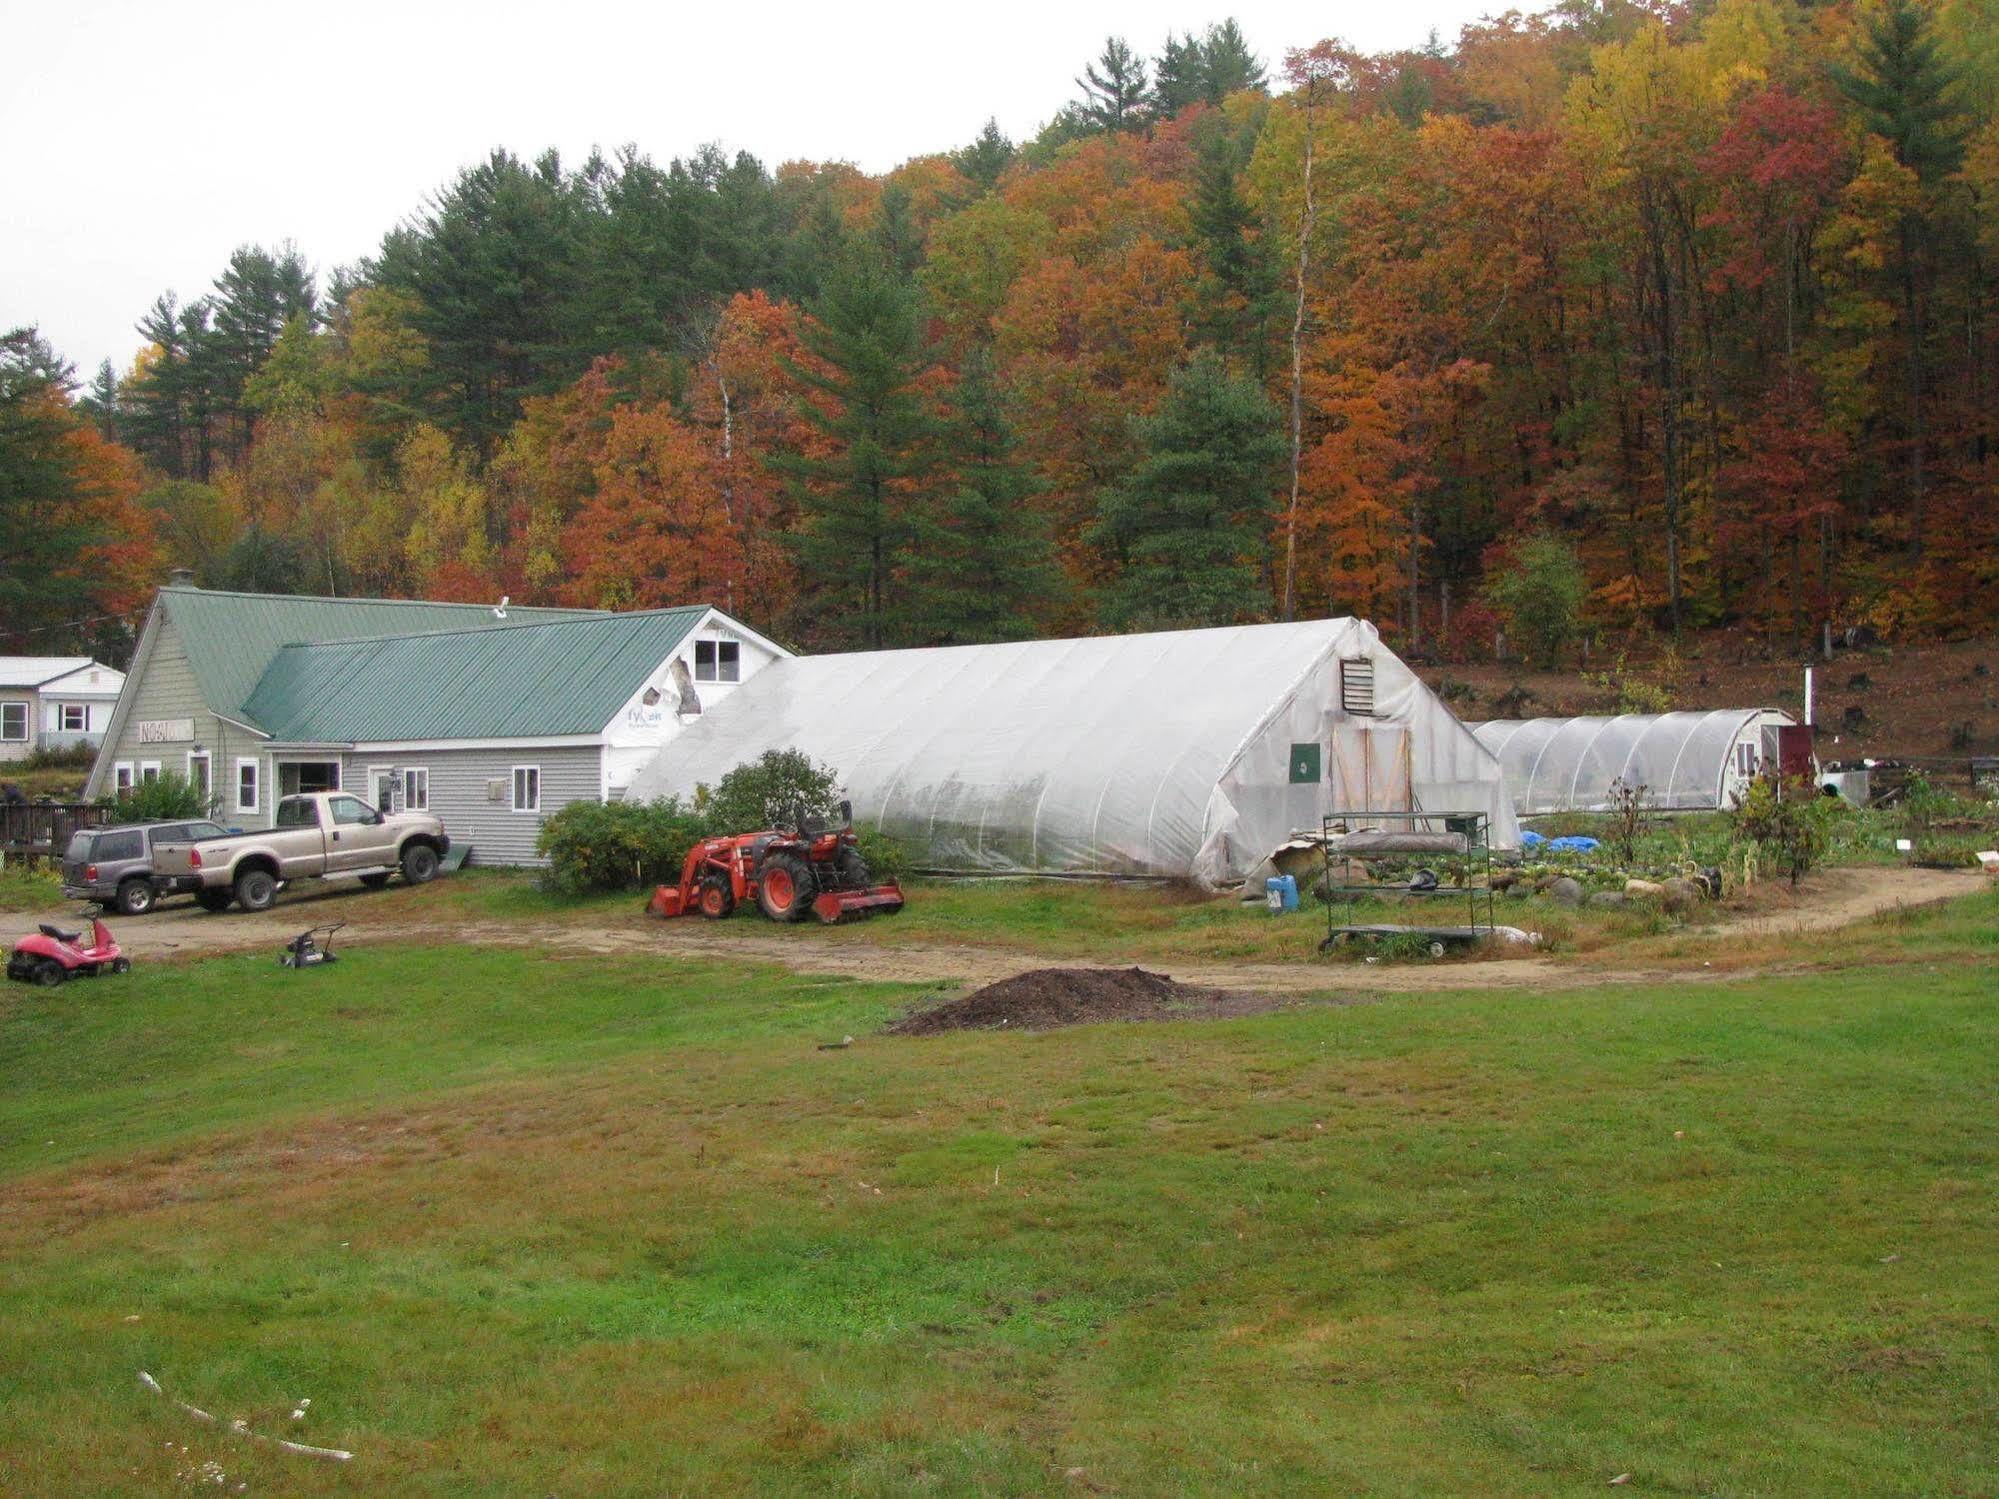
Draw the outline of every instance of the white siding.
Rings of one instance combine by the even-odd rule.
[[[440,818],[454,846],[471,845],[474,866],[538,864],[534,847],[542,822],[573,800],[600,801],[601,750],[594,746],[414,751],[358,751],[344,756],[343,785],[366,797],[372,793],[369,777],[371,767],[393,766],[398,771],[420,767],[429,769],[429,813]],[[540,767],[540,810],[535,814],[511,810],[512,771],[521,764]],[[499,784],[499,800],[489,800],[488,782]]]

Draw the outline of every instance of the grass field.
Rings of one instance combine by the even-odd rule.
[[[477,949],[359,949],[335,968],[294,976],[262,957],[152,966],[120,981],[0,995],[0,1488],[19,1495],[179,1491],[214,1462],[231,1490],[279,1494],[1586,1493],[1627,1472],[1633,1493],[1991,1493],[1999,1479],[1999,1130],[1999,894],[1879,923],[1865,949],[1889,961],[1758,982],[1311,1004],[1256,1019],[890,1040],[875,1029],[922,993],[733,967],[604,962]],[[274,1452],[193,1422],[135,1382],[143,1367],[173,1394],[264,1431],[355,1451],[343,1468]]]

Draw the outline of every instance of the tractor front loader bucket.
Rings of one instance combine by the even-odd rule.
[[[812,909],[823,924],[834,924],[846,919],[855,919],[877,914],[892,914],[901,910],[906,902],[898,883],[889,883],[858,889],[836,889],[823,891],[813,899]]]
[[[676,917],[686,913],[687,907],[684,903],[681,890],[673,885],[659,885],[647,907],[648,912],[656,917],[667,918]]]

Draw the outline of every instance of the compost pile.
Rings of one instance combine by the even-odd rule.
[[[887,1027],[890,1034],[927,1035],[960,1030],[1049,1029],[1092,1022],[1175,1019],[1248,1014],[1272,1007],[1265,996],[1179,983],[1165,975],[1134,967],[1126,969],[1054,968],[1028,971],[934,1006],[913,1012]]]

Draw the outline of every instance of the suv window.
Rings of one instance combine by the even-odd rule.
[[[275,819],[275,826],[280,828],[318,827],[319,823],[317,803],[307,798],[288,798],[280,802]]]
[[[188,825],[183,823],[165,823],[149,826],[146,831],[149,845],[155,848],[166,843],[183,843],[187,841]]]
[[[329,801],[334,825],[368,824],[372,822],[375,813],[357,798],[350,796],[338,796]]]
[[[125,831],[98,834],[94,840],[90,857],[93,862],[105,863],[142,858],[145,852],[142,833],[136,829]]]
[[[202,821],[187,825],[185,832],[186,841],[197,842],[226,836],[225,830],[212,822]]]
[[[91,856],[91,849],[96,834],[88,831],[80,831],[74,834],[64,854],[65,862],[88,862]]]

